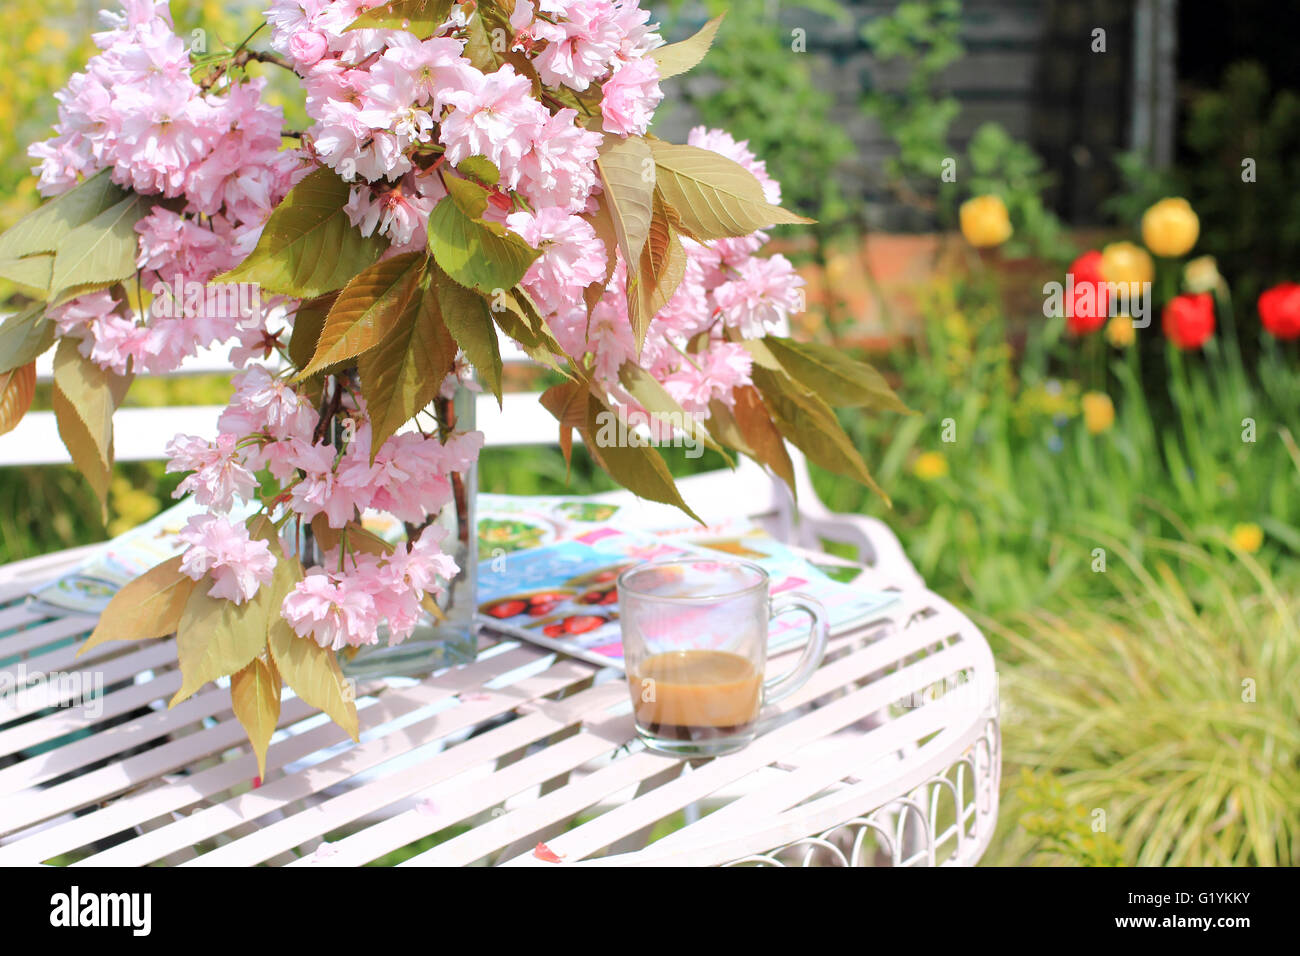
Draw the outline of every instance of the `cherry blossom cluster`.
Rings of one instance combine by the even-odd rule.
[[[568,217],[584,210],[596,184],[595,159],[604,131],[622,136],[644,133],[662,96],[657,67],[647,54],[663,42],[634,0],[518,0],[508,23],[483,34],[494,51],[525,58],[544,87],[539,95],[532,78],[508,61],[485,73],[466,56],[467,18],[474,5],[458,3],[437,33],[422,40],[403,30],[346,28],[376,0],[275,0],[266,14],[273,28],[271,46],[290,60],[304,80],[307,113],[316,121],[307,141],[318,159],[355,183],[347,213],[366,236],[376,232],[389,238],[397,252],[422,249],[429,212],[446,193],[439,166],[455,167],[470,157],[485,157],[500,171],[493,205],[499,215],[518,206]],[[599,124],[583,124],[578,105],[565,105],[560,91],[585,92],[600,83]]]
[[[440,551],[445,529],[430,525],[412,544],[401,544],[381,558],[349,545],[346,528],[367,511],[381,511],[412,525],[421,526],[452,500],[451,473],[465,471],[477,458],[483,439],[479,432],[454,433],[445,442],[418,432],[401,433],[387,440],[371,460],[371,430],[362,400],[344,390],[334,422],[350,439],[327,440],[320,430],[321,415],[300,391],[257,364],[236,375],[233,400],[218,421],[218,437],[212,441],[181,434],[170,442],[168,472],[188,472],[175,494],[190,494],[210,512],[193,518],[181,536],[188,546],[181,569],[197,581],[206,576],[214,582],[209,594],[243,604],[271,580],[275,565],[266,542],[252,538],[244,523],[228,517],[233,507],[259,499],[259,473],[268,473],[278,484],[272,511],[290,528],[308,525],[318,517],[343,534],[340,546],[324,552],[322,567],[311,569],[285,601],[281,612],[299,634],[332,648],[375,643],[379,623],[386,620],[392,643],[409,636],[418,619],[422,594],[437,594],[458,569],[452,558]]]
[[[685,276],[664,308],[652,320],[639,358],[628,318],[626,265],[620,256],[612,279],[589,319],[581,292],[588,283],[604,276],[605,258],[586,221],[543,213],[520,212],[509,217],[508,225],[543,252],[524,277],[524,286],[544,311],[560,344],[574,355],[591,354],[598,378],[624,406],[637,407],[619,384],[618,371],[629,360],[649,370],[686,412],[706,415],[712,399],[731,407],[735,388],[751,384],[751,354],[733,338],[751,339],[782,330],[789,316],[802,310],[802,279],[783,255],[758,256],[769,237],[761,231],[744,237],[701,242],[681,237],[687,257]],[[770,204],[780,204],[780,187],[744,142],[737,142],[726,132],[698,127],[689,133],[688,144],[715,151],[743,166],[758,179]],[[707,343],[688,352],[688,343],[706,333]]]
[[[136,371],[170,371],[195,350],[264,324],[262,313],[186,308],[169,290],[202,284],[241,261],[255,245],[268,215],[308,166],[297,152],[281,150],[282,112],[262,101],[264,81],[224,82],[206,90],[192,79],[190,53],[174,30],[166,0],[125,0],[121,12],[100,12],[109,29],[93,36],[99,50],[56,96],[59,102],[55,137],[30,147],[43,195],[54,196],[108,168],[113,181],[141,195],[165,198],[138,222],[140,284],[144,292],[162,291],[155,304],[175,306],[136,312],[122,296],[102,290],[75,298],[51,312],[62,334],[81,337],[83,353],[102,366],[122,374],[130,360]]]

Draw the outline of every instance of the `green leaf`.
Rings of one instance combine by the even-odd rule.
[[[139,246],[135,225],[151,208],[153,201],[132,193],[91,220],[75,228],[61,240],[53,262],[50,286],[56,298],[64,298],[69,293],[77,294],[125,280],[135,274]]]
[[[77,228],[91,221],[129,196],[128,192],[112,182],[107,168],[23,217],[0,237],[0,259],[15,259],[43,253],[54,254],[64,239]]]
[[[427,256],[412,252],[379,261],[359,274],[346,285],[329,310],[312,359],[298,377],[299,381],[322,369],[356,357],[379,345],[396,327],[416,289]]]
[[[272,585],[263,585],[252,600],[241,605],[208,595],[209,583],[201,579],[189,596],[177,629],[177,653],[183,683],[167,706],[173,707],[191,696],[204,685],[243,669],[266,648],[269,619],[268,612],[274,590]],[[282,597],[274,603],[277,617]]]
[[[100,616],[94,631],[78,651],[79,656],[102,642],[160,638],[175,632],[195,584],[192,579],[179,570],[183,555],[178,555],[159,564],[127,583],[113,597]]]
[[[641,441],[628,429],[620,427],[617,414],[595,394],[589,393],[586,422],[583,437],[591,454],[610,477],[639,497],[677,507],[698,523],[704,523],[685,503],[665,462],[657,449]]]
[[[740,164],[710,150],[684,145],[672,144],[656,139],[649,142],[656,167],[656,184],[664,200],[677,216],[684,232],[699,240],[744,236],[776,224],[809,223],[813,221],[766,202],[760,182]]]
[[[484,384],[501,402],[502,390],[502,362],[496,331],[487,303],[479,294],[453,281],[434,267],[431,271],[435,291],[443,322],[459,347],[463,350]]]
[[[456,168],[461,172],[491,186],[497,185],[500,177],[500,172],[496,165],[484,156],[474,155],[463,160]]]
[[[725,13],[709,21],[695,34],[686,40],[663,46],[651,52],[651,56],[657,65],[660,79],[676,76],[689,71],[701,62],[711,45],[718,28],[725,17]]]
[[[641,137],[620,138],[613,135],[607,135],[598,155],[597,164],[605,190],[602,202],[610,217],[618,244],[632,274],[640,267],[642,249],[646,243],[652,220],[656,169],[649,144]],[[612,250],[607,249],[607,253],[612,260]]]
[[[870,407],[906,413],[912,412],[897,396],[879,372],[868,364],[856,361],[841,350],[817,343],[802,343],[786,338],[768,335],[761,340],[789,376],[809,390],[818,394],[834,407]]]
[[[347,732],[354,740],[359,739],[358,719],[350,684],[344,678],[334,652],[319,645],[309,637],[299,637],[282,617],[278,615],[271,623],[268,639],[268,646],[282,678],[307,705],[322,711]]]
[[[5,371],[28,364],[46,351],[53,344],[56,333],[56,325],[46,317],[44,303],[36,303],[20,312],[8,316],[0,325],[0,370]]]
[[[351,187],[331,169],[321,168],[312,172],[296,185],[272,213],[253,252],[239,266],[214,280],[222,282],[256,282],[266,291],[303,298],[314,298],[343,287],[348,281],[377,260],[387,247],[388,241],[377,235],[365,237],[352,225],[344,209]]]
[[[628,394],[633,399],[652,417],[669,426],[680,429],[688,435],[722,454],[729,465],[734,467],[734,463],[721,447],[695,417],[689,415],[654,376],[634,362],[628,361],[619,369],[619,381]]]
[[[481,187],[466,180],[448,179],[448,187],[456,192],[437,203],[430,217],[428,228],[430,250],[435,260],[444,272],[461,285],[488,295],[512,287],[518,283],[540,252],[497,223],[486,222],[465,212],[477,201],[473,189],[486,198],[486,193]]]
[[[755,365],[752,378],[760,391],[774,423],[784,437],[804,452],[808,459],[826,469],[857,481],[870,488],[888,502],[888,497],[874,480],[861,456],[839,424],[832,409],[818,395],[807,391],[784,375]]]
[[[363,12],[346,27],[344,32],[360,29],[386,29],[405,30],[423,40],[435,34],[447,19],[454,0],[391,0],[386,3]]]
[[[35,254],[22,258],[14,258],[0,259],[0,277],[14,283],[26,292],[43,299],[49,297],[54,259],[53,254]]]
[[[568,374],[556,361],[555,356],[565,354],[563,347],[558,342],[526,292],[520,286],[494,297],[490,309],[491,315],[503,333],[516,342],[531,359],[562,374]]]
[[[362,355],[358,363],[362,389],[370,416],[373,432],[371,447],[372,460],[386,440],[417,413],[435,399],[447,374],[453,369],[457,348],[456,343],[443,322],[429,273],[422,269],[415,288],[393,331],[375,348]]]
[[[269,664],[259,656],[231,676],[231,699],[233,712],[245,730],[257,757],[259,777],[265,778],[267,749],[280,718],[281,682],[273,664]]]
[[[337,298],[337,292],[302,302],[295,311],[292,331],[288,348],[290,359],[298,369],[306,368],[315,352],[325,323],[325,319]]]
[[[52,402],[59,433],[75,464],[92,488],[106,514],[108,491],[113,461],[113,430],[112,417],[115,406],[114,376],[80,354],[77,339],[65,338],[60,341],[54,360],[54,384]]]

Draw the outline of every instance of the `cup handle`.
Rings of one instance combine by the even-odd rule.
[[[829,621],[824,607],[817,599],[799,592],[785,592],[772,598],[769,623],[781,615],[794,611],[806,613],[812,620],[811,632],[803,653],[793,668],[785,674],[764,682],[764,705],[774,703],[786,697],[801,687],[821,664],[823,659],[830,635]]]

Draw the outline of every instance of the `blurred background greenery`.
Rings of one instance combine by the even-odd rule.
[[[1113,22],[1114,57],[1133,59],[1131,4],[911,0],[902,3],[744,0],[656,4],[668,36],[681,38],[722,8],[731,11],[705,64],[674,86],[662,122],[672,136],[698,121],[727,127],[764,157],[792,204],[820,221],[812,230],[778,232],[777,242],[809,279],[809,310],[797,319],[799,333],[871,353],[917,416],[842,418],[893,500],[892,510],[859,487],[818,472],[816,489],[834,510],[871,512],[892,525],[930,586],[973,614],[994,643],[1004,686],[1005,806],[989,860],[1002,863],[1297,864],[1300,809],[1300,499],[1300,353],[1261,331],[1255,298],[1276,281],[1300,279],[1300,106],[1290,49],[1246,25],[1254,13],[1295,18],[1250,2],[1227,23],[1189,2],[1182,5],[1170,163],[1155,162],[1094,111],[1058,135],[1051,122],[1069,110],[1056,99],[1034,104],[1045,139],[972,84],[1012,49],[1043,61],[1028,82],[1055,97],[1074,64],[1077,100],[1088,102],[1089,83],[1107,84],[1102,113],[1131,92],[1121,80],[1050,44],[1088,40],[1076,23]],[[1041,287],[1080,252],[1118,238],[1136,241],[1140,214],[1162,196],[1186,196],[1201,219],[1195,254],[1213,254],[1224,279],[1214,290],[1218,331],[1203,351],[1177,352],[1153,325],[1124,336],[1069,337],[1061,320],[1043,318]],[[93,0],[10,0],[0,81],[0,227],[37,203],[24,145],[45,135],[55,111],[51,94],[87,56]],[[119,467],[107,527],[69,468],[0,471],[0,561],[14,560],[119,533],[163,508],[176,482],[157,462]],[[483,489],[515,493],[586,492],[611,487],[579,449],[568,481],[559,453],[493,448],[479,468]],[[260,3],[173,0],[176,23],[224,41],[241,39],[256,21]],[[955,232],[959,202],[981,194],[1002,198],[1015,232],[995,252],[973,250]],[[221,377],[136,383],[133,403],[222,403],[229,387]],[[1167,291],[1182,281],[1180,261],[1158,263],[1157,286]],[[1037,35],[997,32],[1031,14],[1041,21]],[[881,222],[912,224],[919,235],[884,233]],[[1241,160],[1255,160],[1256,181],[1243,183]],[[287,87],[283,101],[292,118],[302,116]],[[951,182],[940,174],[948,158],[959,172]],[[809,56],[796,55],[801,29]]]

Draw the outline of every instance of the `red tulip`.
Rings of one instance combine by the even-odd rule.
[[[1258,309],[1263,327],[1274,336],[1282,341],[1300,338],[1300,285],[1292,282],[1283,282],[1262,293],[1258,300]]]
[[[1178,295],[1167,304],[1163,313],[1163,326],[1166,337],[1179,348],[1185,350],[1201,348],[1214,333],[1215,325],[1213,297],[1208,293]]]
[[[1094,250],[1083,254],[1070,265],[1067,275],[1067,288],[1073,287],[1067,294],[1068,307],[1067,318],[1067,327],[1071,333],[1080,336],[1093,332],[1105,325],[1108,313],[1108,295],[1101,268],[1102,260],[1101,252]]]

